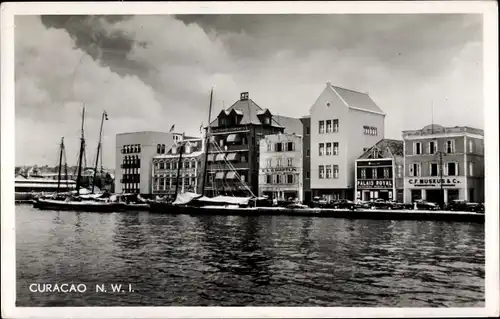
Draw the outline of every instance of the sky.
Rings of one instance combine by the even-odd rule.
[[[76,164],[79,141],[82,104],[86,106],[85,132],[87,144],[87,163],[94,162],[102,111],[106,110],[110,119],[103,124],[103,165],[114,169],[115,137],[118,133],[147,130],[167,132],[175,123],[175,131],[198,137],[200,124],[207,125],[210,90],[214,86],[214,105],[212,119],[224,108],[231,106],[239,97],[240,92],[247,92],[257,104],[275,114],[299,118],[306,114],[329,80],[333,85],[368,93],[387,115],[385,124],[386,138],[401,139],[401,130],[419,129],[432,122],[446,126],[465,125],[484,129],[483,102],[482,20],[480,15],[464,14],[367,15],[327,14],[321,15],[216,15],[54,16],[15,16],[15,112],[16,165],[57,165],[60,139],[65,138],[67,162],[70,166]]]

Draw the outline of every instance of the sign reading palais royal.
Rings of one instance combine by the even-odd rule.
[[[385,188],[393,188],[393,181],[391,180],[358,180],[357,183],[357,188],[359,189],[363,189],[378,188],[376,189]]]

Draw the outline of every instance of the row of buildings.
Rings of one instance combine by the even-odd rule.
[[[440,203],[458,199],[473,201],[484,201],[484,134],[482,130],[466,127],[444,127],[433,124],[419,130],[403,131],[401,140],[385,139],[385,114],[368,94],[345,89],[328,83],[309,111],[309,115],[298,119],[275,115],[268,109],[263,109],[250,98],[248,92],[241,93],[239,99],[229,108],[221,111],[210,124],[208,141],[201,137],[189,137],[178,133],[142,132],[119,134],[116,140],[117,153],[116,190],[120,192],[137,192],[143,194],[171,195],[184,191],[200,192],[204,189],[207,196],[222,194],[240,196],[250,193],[282,199],[295,198],[307,202],[316,196],[328,199],[372,200],[380,198],[409,203],[419,198]],[[202,172],[206,172],[204,186]]]

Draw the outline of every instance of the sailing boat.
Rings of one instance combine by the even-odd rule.
[[[121,203],[99,200],[99,197],[103,194],[94,194],[86,196],[83,194],[81,185],[82,179],[83,156],[85,147],[84,127],[85,115],[85,107],[83,107],[82,116],[81,132],[79,156],[77,173],[76,190],[74,193],[64,197],[64,199],[60,198],[39,198],[34,201],[33,206],[40,209],[57,210],[82,211],[93,212],[113,212],[120,211],[125,209],[125,204]],[[101,135],[102,133],[102,122],[107,116],[106,112],[104,111],[101,123]],[[101,137],[99,140],[98,150],[100,149]],[[98,161],[99,151],[98,152],[96,162]],[[95,183],[95,174],[93,183]]]

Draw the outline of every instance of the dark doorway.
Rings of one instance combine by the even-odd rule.
[[[454,200],[458,200],[459,198],[459,190],[457,189],[448,189],[448,199],[447,197],[448,203],[449,203]]]
[[[440,204],[442,203],[442,194],[440,189],[432,189],[434,190],[428,189],[426,195],[426,200],[429,202]]]
[[[389,196],[389,191],[381,190],[379,193],[378,197],[381,199],[385,200],[389,200],[390,199]]]
[[[469,202],[474,202],[475,198],[474,197],[474,190],[475,189],[471,188],[469,190]]]
[[[414,189],[416,190],[411,190],[411,198],[412,202],[414,202],[421,199],[422,198],[421,195],[421,190],[419,189]]]

